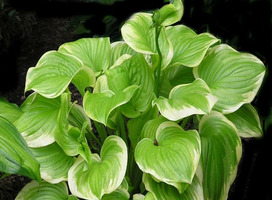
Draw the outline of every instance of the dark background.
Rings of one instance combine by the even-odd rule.
[[[120,0],[113,3],[103,3],[93,0],[39,0],[34,1],[26,0],[0,0],[0,95],[15,103],[20,105],[25,98],[24,93],[24,85],[25,75],[28,68],[34,66],[42,54],[49,50],[56,49],[63,43],[84,37],[105,36],[110,36],[112,42],[121,39],[120,28],[126,19],[135,12],[152,10],[160,8],[164,5],[163,0],[152,1],[144,0]],[[267,0],[184,0],[185,13],[180,23],[190,27],[199,33],[208,31],[239,51],[252,53],[261,59],[267,67],[267,73],[260,92],[252,103],[257,109],[264,127],[264,137],[260,139],[243,139],[243,155],[239,166],[238,175],[229,193],[229,200],[246,200],[250,199],[267,200],[272,200],[272,127],[268,117],[272,118],[271,78],[272,52],[271,28],[272,26],[271,1]]]

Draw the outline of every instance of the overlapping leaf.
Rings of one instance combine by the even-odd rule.
[[[253,100],[257,93],[260,87],[264,77],[265,69],[264,65],[259,59],[252,55],[247,53],[242,53],[238,52],[229,46],[224,44],[213,47],[214,48],[208,51],[207,55],[198,67],[194,68],[193,72],[195,77],[203,79],[207,84],[210,88],[212,92],[218,99],[214,109],[218,111],[222,112],[226,114],[231,113],[235,111],[241,107],[244,103],[249,103]]]
[[[0,116],[4,117],[5,118],[12,123],[18,119],[22,114],[23,113],[17,105],[15,104],[10,103],[6,100],[0,97],[0,108],[1,108],[0,112]]]
[[[200,139],[198,134],[196,130],[185,131],[179,126],[176,123],[167,121],[161,124],[158,128],[156,132],[156,139],[152,140],[148,138],[145,138],[140,141],[136,147],[135,152],[135,160],[139,167],[143,172],[151,174],[155,178],[159,181],[164,182],[177,188],[180,193],[186,188],[184,183],[191,183],[195,173],[198,163],[200,155]]]
[[[0,116],[0,171],[10,174],[19,174],[35,179],[39,181],[41,180],[40,173],[40,166],[38,162],[34,157],[30,150],[25,141],[16,128],[6,119]]]
[[[168,119],[173,121],[181,119],[194,114],[207,114],[210,112],[217,100],[213,95],[211,91],[205,82],[201,79],[196,79],[193,83],[180,85],[177,86],[172,89],[169,95],[169,98],[160,97],[153,101],[153,104],[157,105],[158,108],[161,114]]]
[[[223,200],[227,199],[229,189],[234,180],[236,176],[238,164],[240,160],[242,151],[242,146],[241,141],[236,128],[232,122],[231,122],[219,112],[213,111],[210,115],[204,116],[201,120],[199,125],[199,129],[201,141],[201,156],[200,161],[199,170],[197,170],[197,174],[203,186],[204,195],[205,199],[212,199]]]
[[[96,154],[92,154],[91,158],[91,163],[87,163],[82,157],[79,157],[76,162],[69,171],[68,178],[69,187],[72,193],[73,194],[81,198],[90,199],[101,199],[104,194],[109,194],[116,190],[119,187],[123,180],[126,172],[127,162],[127,148],[123,140],[117,136],[109,136],[105,141],[103,145],[100,153],[100,157]]]

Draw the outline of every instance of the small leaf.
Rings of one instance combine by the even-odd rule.
[[[263,134],[259,117],[257,112],[253,106],[249,104],[245,104],[233,113],[225,115],[236,127],[240,136],[245,138],[254,137],[261,137]]]
[[[41,181],[40,172],[40,168],[39,164],[31,152],[25,141],[21,135],[15,127],[6,119],[0,116],[0,171],[5,173],[14,174],[19,174]]]
[[[62,94],[68,86],[74,77],[82,67],[82,62],[74,56],[66,54],[61,53],[56,51],[49,51],[42,56],[35,67],[30,67],[27,73],[26,80],[25,91],[33,90],[47,98],[55,98]]]
[[[66,155],[61,148],[57,143],[53,143],[53,144],[43,147],[37,148],[32,148],[31,151],[37,160],[40,164],[40,168],[41,174],[42,179],[53,184],[68,180],[68,172],[70,168],[74,163],[75,162],[75,158]]]
[[[135,158],[136,162],[141,170],[146,173],[150,174],[159,181],[164,182],[177,188],[180,193],[184,190],[184,183],[191,183],[195,173],[198,163],[200,155],[200,139],[198,134],[196,130],[185,131],[179,126],[176,123],[167,121],[162,123],[158,128],[156,134],[156,139],[152,140],[148,138],[145,138],[140,141],[136,147],[135,152]]]
[[[244,103],[249,103],[253,100],[257,93],[262,83],[265,72],[265,66],[259,59],[252,55],[247,53],[242,53],[238,52],[229,46],[224,44],[213,47],[210,51],[208,51],[207,55],[198,67],[194,68],[193,72],[195,77],[203,79],[207,84],[210,88],[214,96],[215,96],[219,99],[215,105],[214,109],[225,114],[231,113],[235,111],[241,107]]]
[[[183,25],[176,25],[178,26],[168,27],[166,30],[168,37],[172,43],[174,47],[174,50],[173,57],[169,66],[179,64],[179,65],[183,65],[189,67],[195,67],[200,64],[200,63],[203,59],[209,47],[219,41],[219,40],[212,35],[208,33],[204,33],[197,35],[194,31],[187,27]]]
[[[123,188],[119,188],[113,192],[109,194],[105,194],[102,198],[101,200],[129,200],[130,195],[129,194],[127,190]]]
[[[68,176],[68,182],[71,193],[81,198],[90,199],[101,199],[104,194],[109,194],[116,190],[121,184],[124,178],[126,172],[127,162],[127,148],[124,141],[120,137],[111,135],[105,141],[103,145],[100,153],[100,157],[96,154],[92,154],[92,160],[91,165],[88,165],[86,161],[82,157],[78,157],[76,162],[69,171]]]
[[[84,66],[91,68],[96,74],[97,75],[101,73],[99,72],[106,70],[109,66],[111,52],[111,48],[109,38],[85,38],[72,42],[66,43],[60,46],[59,49],[60,52],[69,54],[74,56],[78,58],[82,62]]]
[[[65,182],[63,182],[56,184],[51,184],[46,182],[42,182],[40,185],[37,181],[32,181],[26,185],[19,193],[15,199],[16,200],[51,200],[68,200],[66,199],[73,200],[77,200],[77,198],[72,196],[68,196],[68,190],[67,186]]]
[[[229,189],[234,180],[236,176],[239,161],[240,161],[242,150],[242,146],[241,141],[236,128],[232,122],[231,122],[224,116],[218,112],[214,111],[209,115],[204,116],[201,120],[199,125],[199,129],[201,141],[201,155],[199,168],[197,171],[197,175],[202,183],[203,187],[204,195],[205,199],[210,199],[223,200],[227,199]]]
[[[37,93],[35,97],[31,95],[31,104],[28,105],[27,108],[18,120],[16,120],[14,124],[19,131],[27,142],[28,146],[35,148],[36,147],[40,147],[45,146],[51,144],[55,141],[53,133],[57,125],[57,118],[60,107],[60,99],[59,97],[52,99],[48,99],[38,94]]]
[[[201,79],[196,79],[193,83],[180,85],[177,86],[172,89],[169,95],[169,98],[160,97],[153,101],[153,104],[157,105],[158,108],[161,114],[166,118],[173,121],[179,120],[194,114],[207,114],[210,112],[217,100],[212,94],[211,91],[205,82]]]
[[[86,113],[90,118],[103,124],[107,126],[107,122],[110,115],[114,110],[122,105],[126,104],[132,97],[135,92],[138,88],[138,86],[137,85],[133,85],[126,88],[120,92],[119,93],[115,93],[109,90],[102,93],[94,93],[92,94],[88,92],[85,95],[83,101],[83,106]]]
[[[21,116],[23,112],[20,109],[16,104],[10,103],[6,100],[0,97],[0,108],[1,108],[0,112],[0,116],[4,117],[5,118],[12,123],[13,123]]]

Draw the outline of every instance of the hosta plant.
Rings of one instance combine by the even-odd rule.
[[[238,52],[209,33],[198,34],[185,25],[172,25],[181,20],[183,13],[183,3],[179,0],[175,0],[152,13],[136,13],[125,22],[121,29],[123,41],[111,43],[109,38],[86,38],[63,44],[58,49],[47,52],[41,57],[36,66],[29,69],[26,78],[25,91],[33,91],[20,107],[3,100],[0,101],[0,170],[8,174],[22,174],[34,180],[26,185],[15,199],[58,199],[125,200],[129,199],[140,200],[218,200],[227,199],[229,189],[235,178],[242,151],[241,138],[262,137],[262,130],[257,112],[251,104],[261,85],[265,72],[265,66],[258,58],[251,54]],[[82,104],[77,101],[71,102],[71,83],[82,96]]]

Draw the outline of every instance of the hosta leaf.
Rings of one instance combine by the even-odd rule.
[[[134,194],[133,196],[133,200],[156,200],[151,192],[148,192],[145,196],[141,194]]]
[[[45,146],[51,144],[55,141],[53,133],[57,125],[57,118],[60,107],[60,99],[59,97],[52,99],[48,99],[38,94],[35,95],[32,102],[18,120],[16,120],[14,124],[19,131],[27,142],[28,146],[35,148],[36,147],[40,147]]]
[[[72,196],[68,196],[68,190],[67,186],[65,182],[63,182],[56,184],[51,184],[46,182],[42,182],[40,185],[37,181],[32,181],[26,185],[19,193],[15,199],[16,200],[54,200],[77,200],[77,198]]]
[[[257,112],[252,105],[248,104],[245,104],[233,113],[229,114],[226,115],[227,118],[237,127],[239,135],[242,137],[246,138],[253,137],[261,137],[263,134],[259,117]]]
[[[29,177],[33,179],[41,180],[39,167],[39,163],[37,162],[23,138],[16,128],[6,119],[0,116],[0,171],[5,173],[12,174],[20,174]]]
[[[132,85],[117,93],[115,93],[109,90],[102,93],[94,93],[92,94],[88,92],[85,95],[83,101],[83,106],[86,113],[90,118],[94,120],[104,124],[105,125],[107,125],[107,121],[110,115],[115,109],[128,102],[132,97],[135,92],[138,88],[138,86],[136,85]]]
[[[102,71],[103,71],[109,67],[110,62],[111,48],[109,38],[84,38],[73,42],[69,42],[64,44],[59,47],[59,51],[65,53],[75,56],[81,60],[84,66],[91,68],[96,74],[97,75]]]
[[[0,112],[0,116],[4,117],[5,118],[12,123],[16,121],[22,114],[23,113],[20,109],[16,104],[10,103],[6,100],[0,97],[0,108],[1,108]]]
[[[25,91],[33,90],[42,95],[48,98],[53,98],[57,97],[64,92],[73,78],[82,67],[82,62],[74,56],[66,54],[61,53],[56,51],[49,51],[42,56],[35,67],[30,67],[27,73],[26,80]]]
[[[247,53],[242,53],[238,52],[227,45],[223,44],[214,47],[208,51],[207,55],[199,66],[193,70],[194,75],[197,79],[199,77],[204,80],[211,89],[212,93],[219,99],[214,108],[214,109],[218,111],[222,112],[226,114],[234,112],[244,104],[249,103],[253,100],[257,93],[263,80],[265,72],[265,68],[263,63],[259,59],[252,55]]]
[[[234,180],[236,176],[238,164],[241,158],[242,146],[241,141],[236,128],[232,122],[231,122],[219,112],[213,111],[210,115],[204,116],[201,120],[199,125],[199,129],[201,140],[201,156],[200,161],[199,170],[197,170],[197,174],[203,186],[204,195],[205,199],[210,199],[223,200],[227,199],[229,189]]]
[[[70,109],[69,115],[68,118],[69,124],[78,128],[82,128],[83,124],[87,122],[86,121],[88,122],[88,127],[91,131],[92,129],[90,119],[89,119],[84,110],[83,107],[77,104],[72,104],[69,109]],[[66,103],[65,103],[68,107],[69,103],[69,97],[67,98],[66,96],[66,98],[62,100],[68,102]]]
[[[124,141],[120,137],[116,136],[109,136],[105,141],[103,145],[100,153],[100,157],[96,154],[92,154],[92,162],[88,165],[86,161],[81,157],[78,158],[76,162],[69,171],[68,178],[69,187],[72,193],[73,194],[81,198],[90,199],[101,199],[104,194],[109,194],[116,190],[121,184],[124,178],[126,172],[127,160],[127,148]]]
[[[183,4],[181,0],[174,0],[172,4],[168,4],[164,6],[156,12],[155,11],[154,18],[154,22],[158,25],[167,26],[175,23],[179,21],[180,21],[181,18],[183,14],[184,8],[183,9]]]
[[[141,170],[146,173],[150,174],[158,180],[164,182],[177,188],[181,193],[184,189],[184,183],[191,183],[195,173],[198,163],[200,155],[200,139],[198,134],[196,130],[185,131],[178,125],[176,123],[167,121],[161,124],[158,128],[156,134],[156,139],[152,140],[148,138],[145,138],[140,141],[136,147],[135,152],[135,158],[136,162]]]
[[[138,54],[126,60],[120,65],[112,69],[106,71],[107,82],[109,89],[116,93],[117,93],[130,86],[135,85],[139,86],[138,90],[135,93],[129,103],[122,107],[122,111],[125,116],[132,118],[138,116],[142,112],[146,111],[150,105],[153,98],[154,84],[154,79],[150,68],[141,54]]]
[[[170,65],[177,64],[184,65],[188,67],[196,67],[201,62],[210,46],[214,44],[219,41],[219,40],[212,35],[208,33],[196,34],[194,31],[187,27],[183,25],[176,25],[178,26],[168,27],[166,30],[168,37],[172,43],[174,47],[174,53]]]
[[[70,99],[70,95],[66,93],[65,93],[61,95],[61,107],[58,114],[57,119],[57,124],[56,128],[54,132],[54,136],[56,141],[66,154],[70,156],[75,156],[79,154],[82,149],[80,138],[81,134],[79,129],[74,127],[69,126],[68,120],[69,112]]]
[[[119,188],[113,192],[109,194],[105,194],[102,198],[101,200],[129,200],[130,195],[129,194],[127,190],[123,188]]]
[[[133,49],[138,52],[145,54],[156,54],[157,56],[157,51],[155,39],[155,28],[151,25],[153,25],[152,18],[152,14],[146,13],[136,13],[122,26],[121,30],[122,36],[125,42]],[[160,50],[162,54],[162,66],[163,68],[168,65],[172,58],[173,54],[173,47],[170,41],[168,40],[166,32],[164,27],[161,27],[159,38],[159,44]]]
[[[112,51],[111,55],[111,59],[110,66],[114,65],[117,60],[122,56],[126,54],[131,55],[135,55],[135,51],[130,47],[123,41],[117,41],[119,42],[115,42],[111,44]]]
[[[205,82],[201,79],[196,79],[193,83],[180,85],[177,86],[172,89],[169,95],[169,98],[160,97],[153,101],[153,104],[156,104],[161,114],[168,119],[173,121],[181,119],[194,114],[208,114],[211,110],[216,102],[217,99],[212,95],[211,91]]]
[[[203,191],[202,186],[197,176],[195,176],[192,182],[192,184],[187,187],[185,191],[181,194],[178,191],[175,187],[168,185],[165,183],[161,182],[157,182],[153,179],[151,175],[147,174],[144,173],[143,177],[143,181],[147,190],[148,191],[152,193],[156,200],[170,200],[168,199],[175,200],[204,200]]]
[[[40,164],[40,168],[41,174],[42,179],[53,184],[68,180],[68,172],[70,168],[74,163],[75,162],[75,158],[66,155],[61,148],[57,143],[54,143],[45,147],[35,148],[30,149],[37,160]]]

